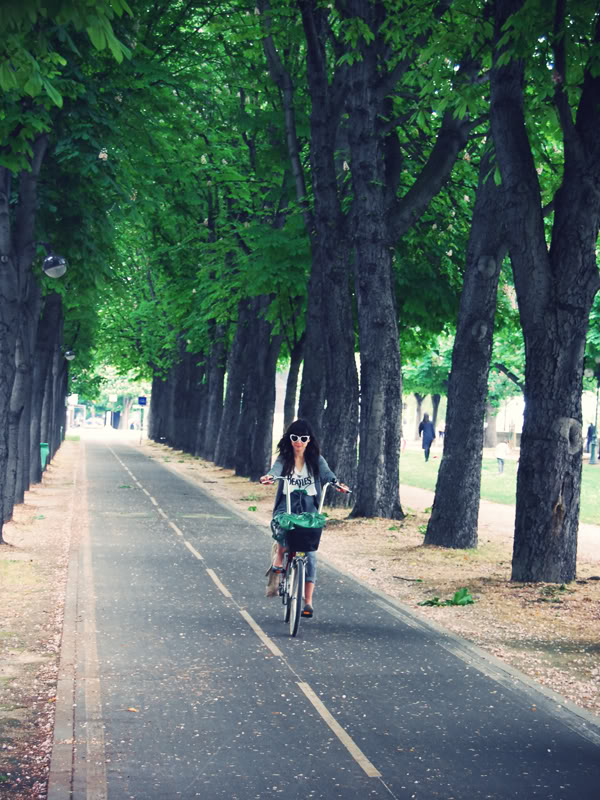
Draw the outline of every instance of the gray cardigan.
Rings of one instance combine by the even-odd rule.
[[[315,504],[318,508],[318,502],[320,499],[323,483],[334,482],[337,480],[323,456],[319,456],[319,474],[315,476],[316,500]],[[285,511],[286,506],[284,494],[284,486],[283,482],[278,482],[277,490],[273,512],[273,514]],[[267,473],[275,477],[281,477],[283,474],[283,461],[281,457],[278,457],[271,468]],[[283,507],[278,509],[279,504]]]

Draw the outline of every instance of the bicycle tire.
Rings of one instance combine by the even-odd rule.
[[[283,591],[282,600],[284,608],[284,622],[288,623],[290,618],[291,606],[291,595],[290,591],[291,587],[291,582],[292,568],[290,565],[289,567],[283,583]]]
[[[303,559],[297,559],[293,568],[290,607],[289,630],[292,637],[296,636],[298,632],[300,619],[301,618],[305,576],[305,565]]]

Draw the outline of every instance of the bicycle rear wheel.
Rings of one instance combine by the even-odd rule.
[[[293,565],[291,594],[290,601],[290,608],[289,625],[290,635],[294,638],[297,634],[301,615],[304,590],[305,574],[305,565],[303,559],[297,559]]]

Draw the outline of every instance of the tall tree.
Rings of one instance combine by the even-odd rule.
[[[525,393],[526,405],[517,483],[517,500],[512,580],[563,582],[576,576],[576,550],[582,462],[582,426],[581,393],[586,335],[591,306],[600,284],[596,253],[600,214],[600,76],[596,65],[600,46],[600,21],[596,2],[578,3],[576,7],[562,0],[544,6],[527,0],[497,0],[495,7],[496,45],[491,81],[491,123],[502,184],[509,200],[504,216],[526,349]],[[543,220],[541,189],[528,126],[527,113],[530,100],[525,86],[534,79],[538,94],[554,105],[561,129],[565,160],[561,184],[553,199],[554,214],[549,247]]]
[[[497,224],[503,205],[503,193],[494,181],[491,154],[489,149],[481,160],[478,187],[466,260],[465,273],[450,372],[443,455],[438,475],[434,502],[424,543],[448,547],[469,548],[477,546],[481,466],[488,377],[491,357],[499,275],[506,250],[503,230]]]

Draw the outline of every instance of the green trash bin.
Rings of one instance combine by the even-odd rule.
[[[40,443],[40,448],[41,466],[43,472],[45,469],[49,453],[49,447],[48,443]]]

